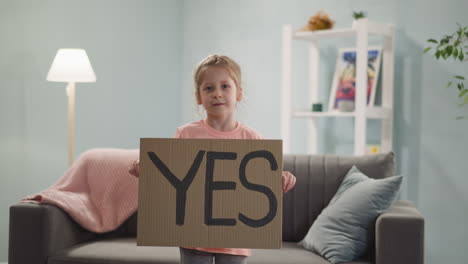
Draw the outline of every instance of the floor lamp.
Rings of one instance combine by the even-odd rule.
[[[85,50],[81,49],[59,49],[52,63],[47,76],[47,81],[60,82],[64,82],[68,83],[66,88],[68,99],[68,142],[69,146],[68,150],[69,166],[73,163],[74,155],[74,117],[75,95],[75,83],[80,82],[96,82],[96,77]]]

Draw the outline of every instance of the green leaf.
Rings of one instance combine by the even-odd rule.
[[[468,95],[466,95],[464,99],[464,101],[462,105],[466,105],[464,104],[468,103]]]
[[[458,57],[460,61],[463,61],[464,60],[464,56],[463,51],[461,52],[460,53]],[[467,54],[468,56],[468,51]]]
[[[352,17],[356,20],[362,18],[366,17],[365,16],[365,13],[361,11],[359,12],[354,11],[352,16],[354,16]]]
[[[450,45],[445,48],[445,53],[446,57],[450,57],[452,53],[453,49],[453,46],[450,46]]]
[[[443,42],[445,44],[449,43],[452,37],[453,36],[446,35],[448,36],[444,36],[446,37],[442,40],[440,41]]]
[[[440,55],[443,59],[446,59],[445,54],[446,53],[445,49],[441,49],[440,51],[439,49]]]
[[[437,50],[435,54],[436,59],[439,59],[440,55],[440,50]]]
[[[423,52],[423,54],[427,52],[432,48],[430,47],[426,48]]]
[[[458,37],[461,38],[465,33],[465,28],[460,25],[459,24],[459,29],[457,31]]]
[[[453,55],[454,59],[457,59],[458,55],[458,49],[457,48],[453,50]]]
[[[433,43],[438,44],[438,41],[434,39],[429,39],[426,41]]]
[[[464,80],[466,79],[462,76],[456,75],[458,76],[453,76],[457,79]]]
[[[454,82],[450,81],[449,81],[446,87],[447,88],[449,88],[452,84]]]
[[[468,89],[465,89],[461,91],[458,96],[460,98],[464,96],[468,91]]]

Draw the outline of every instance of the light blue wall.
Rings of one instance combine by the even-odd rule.
[[[445,84],[454,74],[468,76],[468,64],[449,63],[439,62],[428,56],[423,56],[418,52],[426,46],[425,40],[431,37],[440,38],[444,34],[453,33],[456,29],[456,22],[468,26],[468,18],[465,11],[468,7],[468,1],[452,0],[444,3],[436,1],[418,1],[402,1],[399,41],[400,56],[397,73],[397,84],[400,88],[396,98],[399,107],[395,114],[399,117],[396,124],[397,138],[397,152],[400,156],[401,172],[408,174],[408,198],[416,202],[426,218],[427,242],[427,259],[432,263],[466,263],[468,231],[466,224],[468,217],[468,193],[465,189],[468,185],[466,159],[468,152],[468,119],[454,120],[457,115],[468,116],[468,106],[458,108],[456,97],[458,93],[453,89],[445,89]],[[416,10],[425,10],[415,16]]]
[[[0,0],[0,165],[2,173],[0,179],[0,261],[7,261],[8,221],[8,209],[11,204],[28,194],[34,193],[49,186],[62,176],[67,166],[67,100],[64,83],[46,82],[46,75],[58,48],[85,48],[97,76],[97,82],[89,84],[78,83],[76,89],[75,151],[76,155],[87,149],[96,147],[139,148],[139,137],[172,137],[176,127],[180,122],[180,82],[182,44],[181,37],[181,20],[182,2],[173,0],[103,1],[70,1]]]
[[[285,23],[301,28],[312,14],[323,8],[336,22],[335,28],[350,27],[352,10],[366,10],[371,20],[395,24],[396,30],[395,49],[395,149],[399,164],[398,171],[407,177],[403,197],[414,201],[426,218],[426,263],[465,263],[466,251],[468,208],[468,193],[464,190],[468,184],[464,167],[466,159],[468,120],[454,120],[460,114],[468,115],[468,107],[461,108],[456,105],[456,91],[442,88],[452,74],[468,74],[467,65],[461,73],[454,63],[443,63],[421,54],[428,38],[441,36],[456,29],[455,21],[468,26],[468,2],[460,0],[438,1],[381,1],[252,0],[142,1],[0,1],[0,95],[1,147],[0,152],[1,178],[0,261],[6,260],[8,229],[8,206],[21,197],[47,187],[62,175],[67,163],[67,126],[65,84],[45,82],[45,76],[57,49],[63,47],[82,47],[86,49],[98,77],[98,83],[77,85],[76,154],[92,147],[137,147],[139,136],[172,136],[175,126],[200,118],[194,115],[195,105],[192,94],[192,72],[197,62],[210,53],[222,53],[234,57],[242,66],[246,99],[239,109],[239,118],[269,138],[280,137],[279,114],[281,71],[281,28]],[[349,120],[321,122],[322,143],[320,148],[325,152],[349,153],[352,146]],[[347,46],[353,42],[330,42],[323,44],[321,68],[321,99],[326,102],[335,60],[334,45]],[[306,71],[305,45],[295,44],[294,59],[295,100],[298,105],[305,103]],[[301,139],[305,126],[300,122],[294,122],[293,152],[305,152]],[[378,123],[372,123],[369,141],[377,141],[379,132]]]

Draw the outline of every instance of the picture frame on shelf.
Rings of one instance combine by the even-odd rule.
[[[354,106],[356,87],[355,85],[356,81],[356,58],[357,52],[356,48],[343,48],[338,50],[338,54],[336,63],[334,76],[332,84],[329,102],[329,111],[338,111],[347,112],[354,111]],[[377,84],[379,76],[382,54],[382,46],[368,46],[368,63],[367,74],[368,78],[367,87],[367,106],[374,106]]]

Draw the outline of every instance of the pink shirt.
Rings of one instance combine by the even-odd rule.
[[[194,138],[217,139],[263,139],[262,135],[240,122],[237,122],[237,127],[233,130],[224,132],[216,130],[211,127],[207,124],[205,120],[201,120],[196,122],[190,123],[177,128],[175,138]],[[229,254],[234,255],[238,255],[251,256],[251,249],[233,248],[210,248],[186,247],[188,248],[207,252]]]

